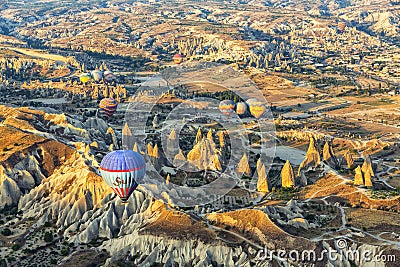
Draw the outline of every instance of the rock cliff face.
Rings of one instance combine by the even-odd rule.
[[[339,165],[338,159],[336,157],[334,153],[331,145],[327,142],[326,142],[323,148],[323,160],[330,166],[335,169],[338,169]]]
[[[293,169],[289,161],[288,159],[281,170],[281,184],[283,188],[289,188],[294,186],[295,185],[294,178],[294,174]]]
[[[316,147],[314,137],[311,136],[309,146],[304,160],[300,165],[298,171],[298,175],[299,177],[302,170],[307,171],[308,169],[317,167],[320,163],[320,155]]]

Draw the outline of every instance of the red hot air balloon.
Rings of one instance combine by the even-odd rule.
[[[109,153],[103,158],[100,165],[100,169],[101,175],[104,181],[112,188],[115,193],[119,196],[123,203],[127,202],[129,197],[137,187],[139,182],[144,178],[146,170],[146,164],[144,158],[138,153],[131,150],[118,150]]]
[[[175,54],[173,58],[174,63],[177,64],[181,64],[183,61],[183,56],[180,54]]]

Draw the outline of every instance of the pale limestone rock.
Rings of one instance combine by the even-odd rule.
[[[349,150],[347,150],[344,156],[345,160],[346,160],[347,166],[350,169],[354,164],[354,160],[352,155]]]
[[[175,129],[173,128],[170,133],[167,139],[167,148],[165,152],[167,157],[169,158],[173,158],[179,151],[179,141],[176,134]]]
[[[337,168],[338,166],[338,161],[335,155],[334,154],[332,147],[328,142],[325,142],[323,149],[323,159],[327,164],[333,168]]]
[[[182,149],[180,149],[178,154],[174,157],[173,164],[173,165],[177,167],[182,165],[186,163],[187,161],[183,153]]]
[[[150,158],[153,154],[153,147],[149,142],[147,145],[147,154]]]
[[[257,191],[262,192],[269,192],[269,188],[268,179],[266,173],[266,169],[264,163],[261,167],[259,172],[258,173],[257,190]]]
[[[315,145],[315,141],[314,137],[311,136],[309,146],[304,160],[300,165],[298,171],[298,176],[300,176],[301,169],[302,170],[308,170],[308,169],[317,167],[320,163],[320,155]]]
[[[251,171],[248,160],[246,153],[245,155],[244,153],[238,165],[237,170],[238,173],[243,173],[243,175],[250,176],[251,176]]]
[[[363,185],[364,183],[362,170],[361,169],[359,165],[355,170],[354,185],[358,186],[359,185]]]
[[[223,131],[218,131],[217,133],[219,140],[220,148],[221,148],[225,147],[225,132]]]
[[[201,170],[211,169],[214,167],[211,163],[215,162],[214,157],[219,154],[215,144],[214,142],[206,138],[203,138],[194,146],[192,150],[188,153],[187,158],[188,161],[190,165],[196,168],[194,169]]]
[[[372,164],[371,159],[369,155],[368,154],[365,158],[365,159],[361,168],[361,169],[364,174],[368,171],[371,176],[375,176],[372,166]]]
[[[159,153],[158,144],[155,144],[153,148],[151,156],[154,158],[158,159],[160,158]]]
[[[197,132],[194,145],[198,144],[203,138],[202,133],[200,129],[200,127]]]
[[[4,207],[6,205],[10,206],[13,205],[17,204],[20,198],[21,194],[20,190],[17,184],[13,179],[6,177],[0,177],[1,180],[0,185],[0,207]]]
[[[210,165],[210,169],[220,171],[222,171],[222,166],[220,162],[220,158],[218,154],[215,154],[213,157],[213,158]]]
[[[212,142],[213,140],[213,133],[212,129],[210,129],[207,134],[207,139],[211,140]]]
[[[373,187],[373,185],[371,179],[371,175],[369,170],[368,168],[364,174],[364,185],[367,187]]]
[[[293,169],[291,165],[289,160],[287,160],[283,167],[281,171],[281,177],[282,187],[285,188],[289,188],[295,186],[294,179],[294,174]]]

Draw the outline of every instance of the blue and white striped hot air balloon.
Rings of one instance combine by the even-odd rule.
[[[126,203],[129,197],[137,187],[139,182],[144,178],[146,170],[146,164],[144,158],[138,153],[131,150],[119,150],[108,153],[102,160],[100,166],[101,175],[104,180],[114,191],[121,199],[123,203]]]

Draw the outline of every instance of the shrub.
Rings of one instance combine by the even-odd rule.
[[[20,249],[21,247],[21,245],[19,244],[14,244],[13,246],[12,244],[12,248],[11,246],[12,250],[16,251]]]
[[[10,236],[12,233],[12,231],[8,228],[4,228],[1,232],[2,235],[6,236]]]
[[[60,253],[61,253],[62,256],[67,256],[69,253],[69,249],[67,248],[63,248]]]

